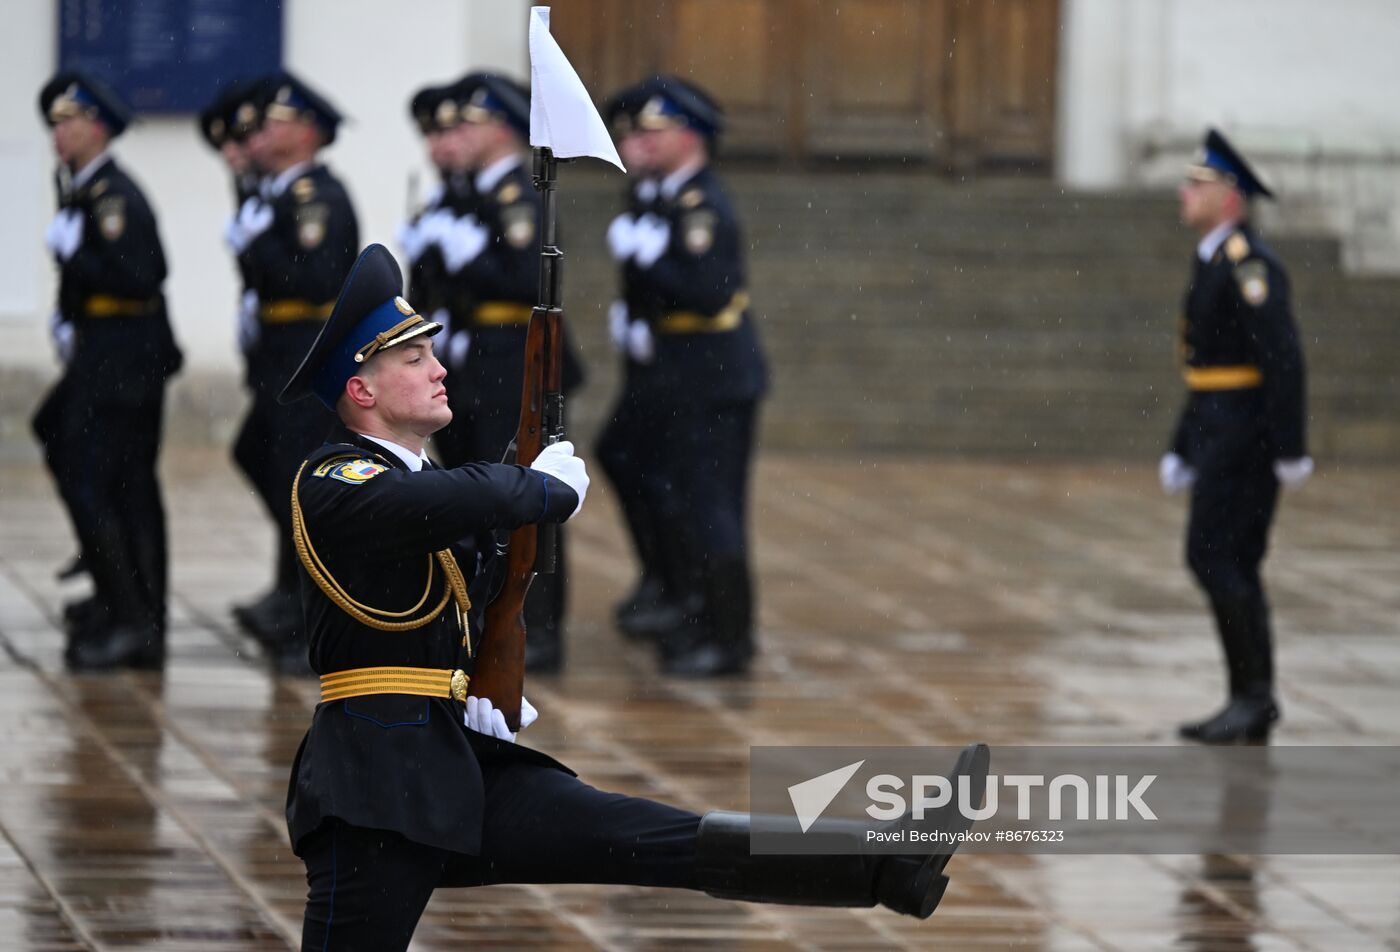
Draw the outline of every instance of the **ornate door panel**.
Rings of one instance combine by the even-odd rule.
[[[1054,79],[1058,33],[1058,0],[681,0],[570,0],[553,8],[552,29],[590,89],[601,99],[615,89],[658,71],[688,76],[713,93],[725,106],[730,128],[724,142],[725,152],[791,158],[911,158],[963,164],[1005,160],[1049,164],[1053,142]]]

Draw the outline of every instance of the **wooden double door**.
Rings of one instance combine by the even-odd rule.
[[[724,104],[729,124],[726,153],[791,158],[909,158],[965,166],[997,162],[1049,165],[1052,155],[1060,0],[566,0],[552,7],[552,30],[591,90],[600,97],[654,72],[675,73],[697,81]]]

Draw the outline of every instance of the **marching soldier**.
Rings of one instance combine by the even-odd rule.
[[[261,122],[256,102],[259,89],[258,80],[247,80],[227,85],[199,115],[199,124],[205,140],[220,156],[230,173],[236,214],[247,200],[259,194],[263,176],[248,154],[247,138]],[[256,293],[250,288],[246,269],[235,259],[240,271],[241,287],[237,315],[237,339],[245,360],[245,383],[249,378],[246,365],[248,352],[258,337]],[[251,481],[254,474],[245,473]]]
[[[359,240],[356,216],[344,186],[316,157],[333,140],[342,117],[336,109],[302,81],[285,71],[260,79],[255,104],[258,124],[246,140],[249,158],[266,175],[259,194],[246,199],[228,225],[225,234],[256,301],[256,318],[246,352],[252,402],[234,446],[234,460],[249,477],[277,527],[277,560],[273,590],[256,602],[234,608],[237,619],[265,643],[278,669],[293,674],[305,670],[305,640],[296,583],[296,556],[293,547],[289,490],[296,465],[324,436],[332,419],[315,405],[277,406],[276,395],[329,316],[337,291],[354,259]]]
[[[1186,547],[1187,563],[1209,599],[1226,661],[1229,701],[1214,717],[1180,727],[1182,737],[1207,743],[1265,740],[1278,718],[1269,614],[1260,572],[1280,488],[1300,485],[1313,470],[1305,442],[1304,362],[1293,316],[1287,273],[1248,223],[1249,200],[1273,195],[1220,132],[1207,134],[1201,159],[1189,167],[1180,195],[1182,221],[1200,235],[1192,276],[1185,297],[1180,344],[1189,399],[1160,468],[1161,483],[1168,493],[1191,490]]]
[[[451,134],[459,123],[459,107],[452,84],[421,88],[410,100],[410,112],[424,140],[429,160],[439,175],[439,180],[420,209],[399,228],[398,239],[409,263],[409,291],[434,321],[443,325],[444,333],[437,338],[444,346],[451,337],[452,328],[464,326],[469,306],[450,279],[444,260],[441,239],[459,217],[470,213],[474,196],[459,137]]]
[[[875,906],[927,918],[944,892],[949,854],[885,856],[859,852],[863,838],[849,831],[850,855],[764,856],[750,853],[750,816],[732,813],[695,814],[653,801],[598,791],[545,754],[517,745],[500,712],[470,691],[482,606],[471,599],[473,565],[455,543],[480,532],[568,520],[584,504],[589,478],[568,441],[546,447],[530,467],[477,462],[441,469],[426,458],[425,441],[452,418],[443,369],[427,338],[441,330],[403,298],[400,268],[383,246],[373,245],[355,263],[328,322],[283,394],[283,400],[313,396],[337,412],[343,425],[301,465],[294,482],[293,506],[313,664],[323,691],[291,771],[286,815],[293,849],[306,865],[308,886],[302,948],[405,950],[435,888],[510,883],[615,883],[695,889],[730,899],[836,906]],[[959,760],[953,774],[979,806],[988,768],[987,748],[975,744]],[[951,806],[934,815],[944,843],[956,843],[972,822]],[[524,726],[537,717],[529,702],[521,704]]]
[[[709,160],[723,126],[721,110],[703,91],[677,77],[656,77],[643,84],[641,102],[633,120],[641,167],[659,182],[654,210],[636,220],[626,236],[614,235],[615,252],[623,261],[630,339],[637,321],[644,321],[649,342],[632,355],[651,364],[640,380],[634,401],[665,422],[668,435],[661,457],[659,479],[642,472],[657,501],[656,521],[668,529],[659,535],[669,552],[661,561],[683,567],[669,572],[667,582],[679,590],[672,598],[685,609],[685,621],[661,640],[661,669],[670,675],[702,677],[744,672],[754,652],[752,579],[748,563],[746,500],[758,405],[767,385],[766,364],[748,305],[743,242],[738,218]]]
[[[165,516],[157,472],[166,381],[180,368],[182,357],[171,332],[162,287],[168,272],[155,217],[141,190],[108,153],[108,144],[126,128],[130,116],[118,96],[96,78],[77,71],[60,72],[41,89],[38,107],[51,130],[58,160],[59,208],[45,239],[59,266],[58,304],[51,327],[65,370],[35,416],[34,425],[75,528],[84,562],[94,582],[94,596],[66,608],[68,666],[81,671],[119,667],[158,668],[165,655],[167,560]]]
[[[447,347],[448,389],[455,406],[454,420],[435,437],[435,449],[448,466],[475,461],[500,461],[514,437],[519,419],[526,330],[538,293],[540,199],[522,155],[529,132],[529,93],[515,82],[496,74],[474,72],[447,90],[444,102],[455,105],[455,123],[444,133],[468,173],[468,197],[455,208],[458,217],[420,226],[442,262],[451,289],[453,328]],[[537,576],[527,598],[527,669],[542,674],[562,667],[566,577],[563,537],[559,532],[559,562],[554,574]],[[581,382],[582,372],[565,329],[563,383],[566,395]]]

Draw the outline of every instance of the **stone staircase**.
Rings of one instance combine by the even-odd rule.
[[[1176,199],[1167,193],[1074,194],[1041,179],[988,179],[962,184],[934,175],[873,170],[782,174],[729,169],[728,178],[751,244],[750,289],[774,370],[774,389],[762,419],[765,446],[856,451],[910,450],[1013,457],[1156,456],[1167,439],[1184,395],[1174,361],[1175,325],[1194,240],[1176,220]],[[1292,271],[1296,308],[1309,360],[1313,453],[1325,458],[1384,459],[1400,457],[1400,280],[1357,278],[1341,274],[1335,240],[1283,237],[1270,240]],[[575,418],[586,431],[616,392],[616,362],[608,356],[602,316],[616,279],[603,251],[602,233],[617,208],[621,176],[566,167],[561,218],[566,255],[566,308],[589,361],[590,383],[577,402]]]

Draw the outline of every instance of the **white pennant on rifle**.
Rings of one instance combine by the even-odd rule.
[[[582,82],[549,31],[549,6],[531,7],[528,36],[531,71],[530,143],[534,147],[549,147],[558,158],[590,156],[609,162],[626,172],[604,123]]]

